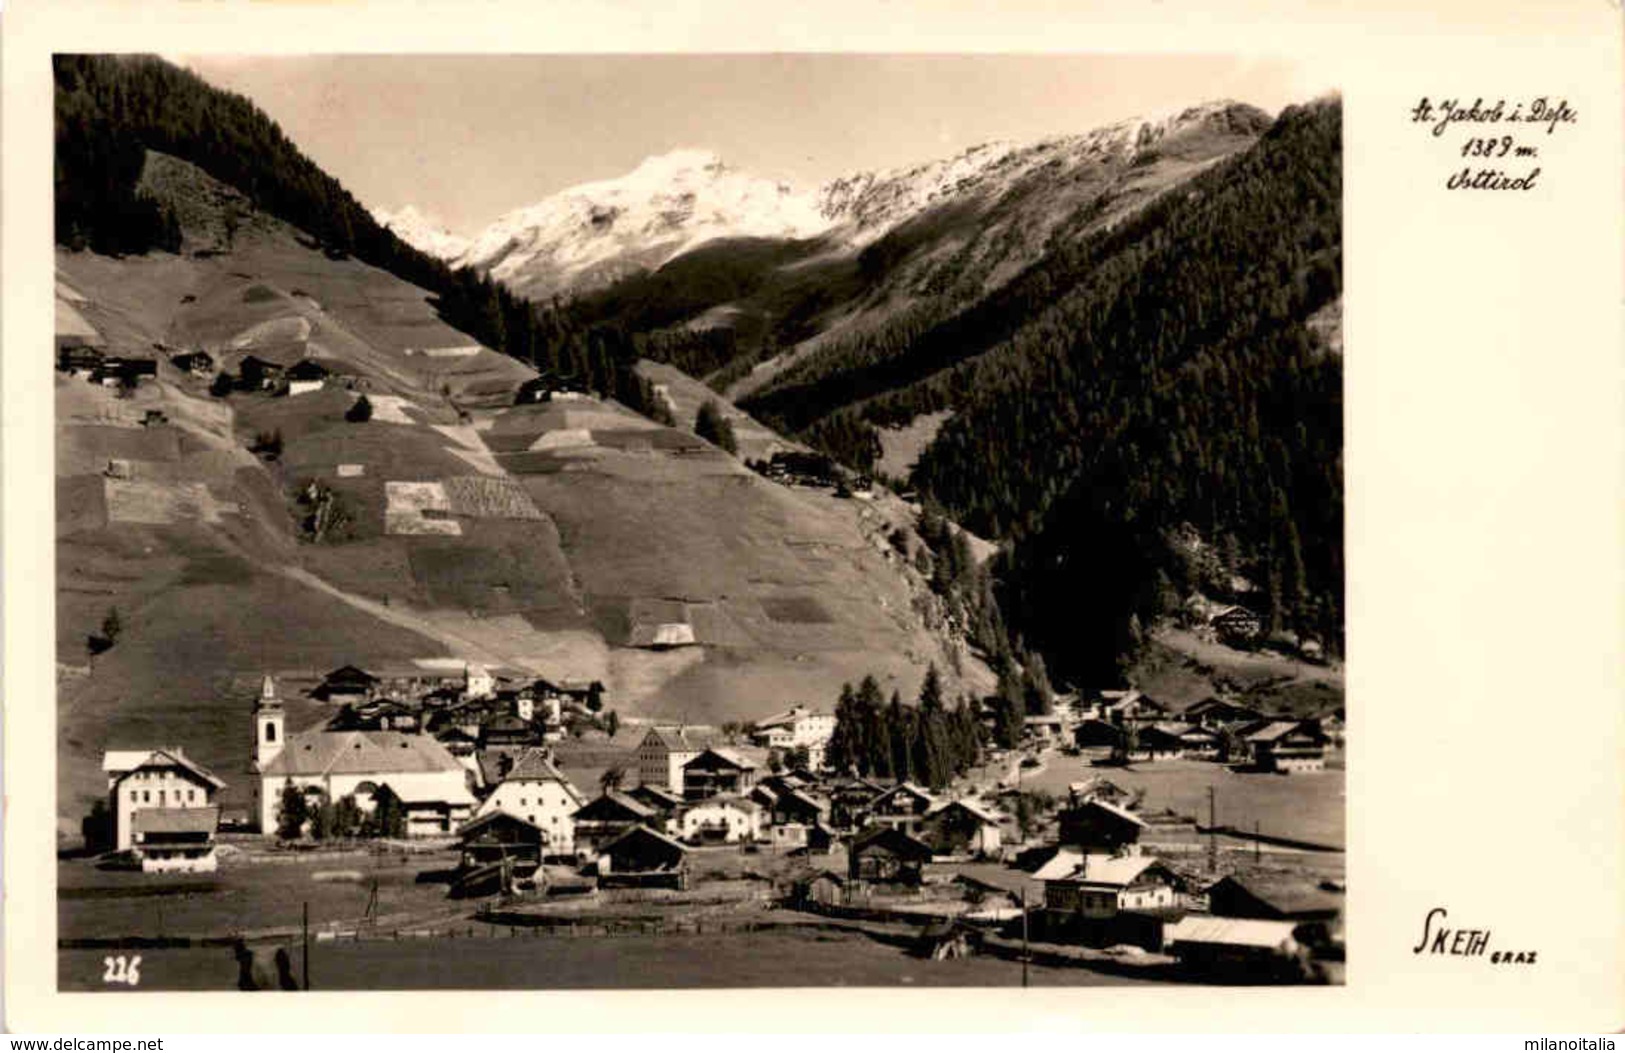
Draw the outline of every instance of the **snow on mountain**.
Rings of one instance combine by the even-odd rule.
[[[453,233],[437,221],[425,215],[409,204],[396,211],[372,210],[373,218],[411,246],[431,256],[444,260],[453,260],[466,252],[470,244],[469,239]]]
[[[380,219],[410,243],[457,266],[470,265],[524,296],[539,299],[601,288],[638,271],[656,268],[705,242],[721,238],[827,238],[831,248],[852,250],[867,244],[926,209],[951,199],[976,197],[989,202],[1028,177],[1064,176],[1088,164],[1130,165],[1156,151],[1178,152],[1181,142],[1198,142],[1204,134],[1227,136],[1261,133],[1270,117],[1253,107],[1221,101],[1119,122],[1082,134],[1028,143],[993,142],[974,147],[954,157],[887,171],[854,173],[808,191],[732,168],[710,150],[684,149],[648,158],[626,176],[574,186],[503,216],[471,240],[458,238],[408,207]]]
[[[637,269],[654,267],[706,241],[728,237],[803,238],[817,235],[830,226],[813,195],[798,192],[786,184],[751,175],[726,166],[716,154],[702,150],[680,150],[647,159],[632,172],[619,178],[579,185],[503,216],[480,234],[456,263],[472,265],[524,295],[536,298],[603,285]]]

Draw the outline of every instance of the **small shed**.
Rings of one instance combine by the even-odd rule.
[[[598,867],[600,883],[604,885],[614,884],[684,888],[687,884],[687,850],[680,842],[640,824],[603,848]]]

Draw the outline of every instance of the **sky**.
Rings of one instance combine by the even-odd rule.
[[[647,157],[682,148],[712,149],[728,165],[808,190],[851,171],[899,167],[944,157],[991,140],[1024,141],[1087,129],[1223,97],[1275,111],[1330,89],[1299,63],[1216,56],[787,54],[783,55],[431,55],[169,56],[217,86],[249,96],[306,153],[370,208],[393,210],[409,204],[461,234],[472,235],[503,214],[573,185],[623,175]]]

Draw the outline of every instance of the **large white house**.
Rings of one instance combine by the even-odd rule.
[[[546,834],[545,855],[567,855],[574,852],[574,813],[584,806],[586,801],[569,780],[553,765],[545,749],[531,748],[521,754],[476,812],[477,818],[500,810],[539,827]]]
[[[788,710],[756,722],[751,737],[758,745],[770,748],[791,749],[805,746],[809,752],[809,767],[816,770],[822,767],[826,748],[835,731],[836,719],[832,713],[812,711],[803,706],[794,706]]]
[[[639,784],[681,793],[683,786],[683,767],[711,745],[711,736],[703,736],[688,728],[652,726],[637,748],[637,771]]]
[[[407,818],[407,832],[411,837],[451,832],[470,817],[476,802],[469,786],[472,777],[463,764],[430,735],[393,731],[309,731],[287,735],[285,714],[271,678],[266,676],[253,715],[256,739],[256,807],[262,832],[276,830],[278,808],[286,786],[291,783],[313,798],[324,795],[332,802],[351,795],[364,812],[375,807],[378,793],[385,787],[404,805]]]
[[[147,811],[199,811],[184,825],[195,826],[204,818],[204,810],[213,809],[212,815],[217,817],[216,794],[226,783],[186,756],[179,746],[153,750],[113,750],[105,752],[102,766],[108,780],[109,810],[113,823],[111,834],[114,848],[118,850],[137,848],[137,825],[151,826],[155,830],[164,823],[137,824],[137,815]],[[212,840],[214,829],[211,824],[208,831],[209,853],[208,867],[212,868]]]

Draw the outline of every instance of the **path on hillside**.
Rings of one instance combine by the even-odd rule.
[[[382,621],[438,641],[446,646],[458,657],[492,666],[522,669],[540,676],[541,672],[528,659],[490,648],[482,643],[455,632],[428,618],[397,606],[387,606],[341,590],[305,569],[290,564],[275,568],[285,576],[342,601]]]

